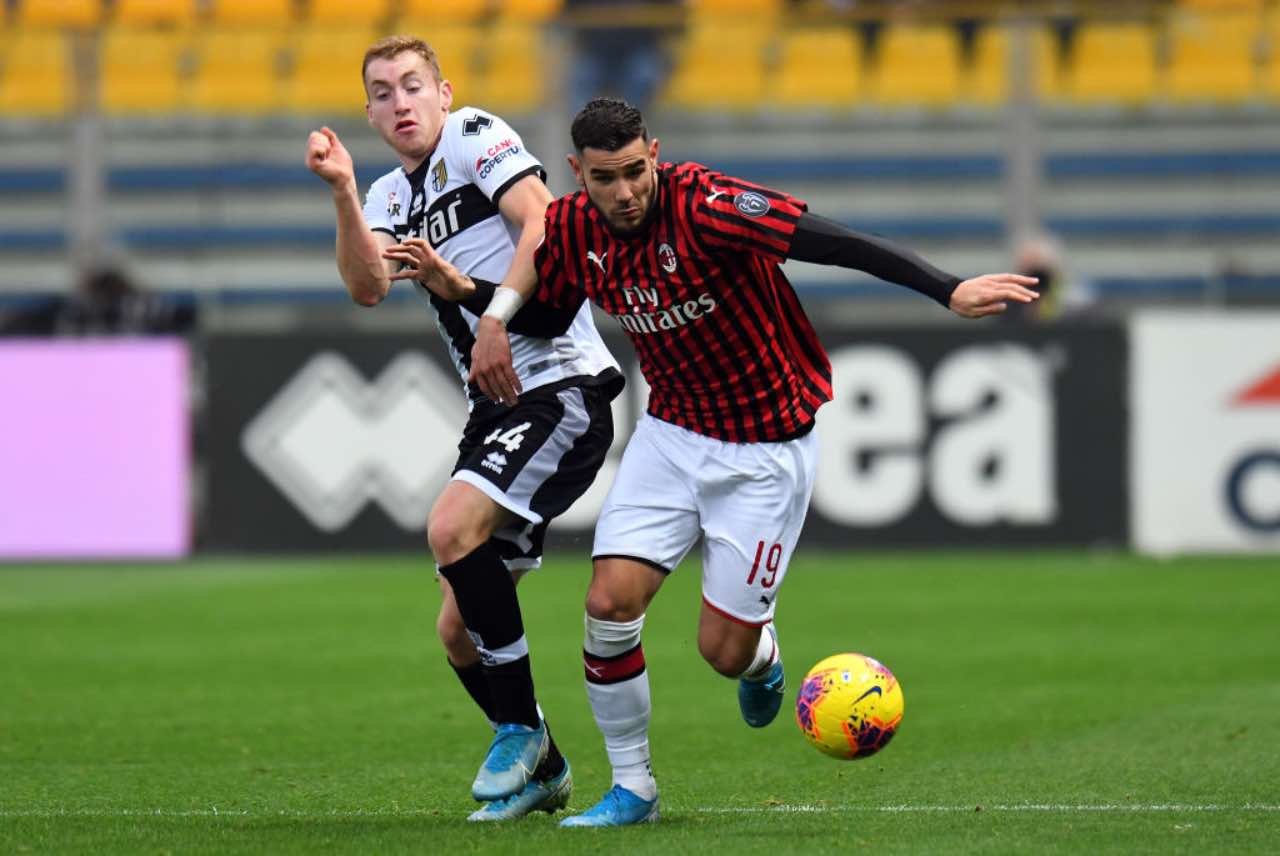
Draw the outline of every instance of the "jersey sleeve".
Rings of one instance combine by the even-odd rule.
[[[371,230],[386,233],[394,237],[396,236],[393,212],[397,213],[394,183],[388,180],[389,176],[384,176],[373,183],[367,192],[363,209],[363,214],[366,222]],[[401,205],[407,205],[408,200],[399,200]]]
[[[542,164],[528,151],[519,135],[501,118],[476,108],[468,107],[461,110],[459,153],[468,178],[496,205],[507,189],[526,176],[534,175],[545,181],[546,174]]]
[[[788,194],[695,165],[680,166],[679,183],[685,195],[685,209],[690,219],[693,234],[707,249],[751,253],[777,263],[786,259],[800,217],[807,209],[806,203]]]
[[[559,224],[567,207],[558,201],[548,207],[546,214],[546,235],[534,251],[534,263],[539,283],[533,299],[557,308],[576,310],[586,298],[585,290],[571,279],[563,264],[562,249],[559,243]]]

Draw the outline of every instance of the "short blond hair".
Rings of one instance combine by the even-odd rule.
[[[377,59],[390,60],[403,53],[408,52],[414,53],[423,58],[438,83],[443,80],[437,53],[428,43],[417,37],[406,35],[391,35],[378,40],[366,50],[362,65],[362,80],[367,84],[366,76],[368,64]]]

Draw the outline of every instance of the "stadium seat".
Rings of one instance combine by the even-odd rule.
[[[1262,75],[1262,89],[1265,96],[1269,99],[1275,101],[1280,100],[1280,5],[1276,5],[1270,12],[1264,28],[1266,61]]]
[[[488,0],[405,0],[400,5],[400,12],[406,21],[426,21],[447,22],[453,24],[474,21],[487,11]],[[404,32],[403,27],[396,32]]]
[[[197,11],[197,0],[116,0],[113,6],[112,20],[119,24],[142,25],[162,24],[176,26],[185,26],[191,24],[195,19]]]
[[[95,26],[101,19],[102,3],[98,0],[21,0],[18,6],[15,23],[20,26],[46,26],[89,27]]]
[[[294,7],[292,0],[212,0],[211,19],[215,25],[246,25],[258,26],[281,25],[288,23],[293,19]]]
[[[499,17],[503,19],[542,23],[552,19],[562,11],[564,4],[564,0],[499,0],[498,7]]]
[[[183,35],[169,31],[118,25],[104,29],[99,54],[99,103],[104,111],[117,114],[131,114],[172,112],[181,106],[180,67],[187,40]]]
[[[770,28],[755,23],[695,22],[690,25],[678,48],[675,67],[664,92],[664,101],[673,106],[689,109],[724,109],[737,111],[758,109],[766,96],[767,88],[763,54],[771,33]]]
[[[895,25],[887,28],[880,38],[880,44],[871,77],[870,91],[873,99],[883,106],[938,106],[952,104],[959,95],[961,65],[959,36],[953,27],[946,25]]]
[[[740,22],[759,21],[763,18],[774,18],[781,12],[784,0],[688,0],[687,4],[691,13],[695,18],[710,17],[733,19]]]
[[[776,73],[779,102],[788,107],[817,107],[832,108],[849,107],[856,103],[861,93],[863,79],[861,42],[850,27],[837,26],[818,29],[806,29],[787,32],[781,37],[780,62]]]
[[[1068,99],[1082,103],[1117,103],[1130,105],[1147,101],[1155,94],[1157,85],[1156,35],[1152,27],[1143,23],[1110,23],[1091,22],[1083,24],[1076,35],[1075,42],[1065,73],[1064,94]]]
[[[481,103],[477,96],[475,79],[478,47],[481,43],[481,31],[473,26],[447,25],[437,20],[404,20],[397,23],[395,32],[416,36],[428,42],[436,52],[443,76],[451,83],[454,94],[454,104],[460,106],[465,103],[473,102],[479,107]]]
[[[60,32],[31,28],[17,28],[5,34],[0,48],[3,52],[0,62],[0,115],[13,115],[49,117],[65,114],[74,102],[73,76],[71,72],[72,56],[66,37]]]
[[[1242,101],[1255,94],[1256,44],[1259,33],[1259,15],[1247,13],[1223,14],[1181,14],[1173,17],[1170,28],[1170,61],[1167,80],[1169,97],[1179,101]]]
[[[352,0],[309,0],[307,7],[307,17],[310,22],[317,25],[346,23],[370,26],[383,23],[391,13],[391,0],[363,0],[363,2],[352,2]]]
[[[282,34],[277,30],[211,28],[198,36],[195,42],[196,70],[190,93],[190,105],[197,110],[219,113],[260,113],[280,107],[278,71]]]
[[[288,111],[305,114],[363,113],[366,99],[360,76],[360,68],[365,50],[376,38],[373,28],[359,29],[350,26],[342,27],[314,25],[297,31],[292,42],[293,68],[285,89],[284,104]]]
[[[1003,26],[992,24],[983,27],[976,37],[972,62],[963,74],[961,89],[963,99],[984,105],[996,105],[1006,102],[1009,92],[1009,68],[1010,32]],[[1034,87],[1036,95],[1042,99],[1055,99],[1061,97],[1062,79],[1062,63],[1057,41],[1053,33],[1043,27],[1032,30],[1031,59],[1034,70]]]
[[[542,58],[542,29],[535,25],[510,23],[499,25],[487,32],[483,42],[486,59],[475,78],[475,100],[480,105],[498,112],[530,112],[542,106],[546,68]]]

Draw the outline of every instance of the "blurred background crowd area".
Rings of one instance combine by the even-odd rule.
[[[1015,268],[1043,275],[1049,294],[1028,320],[1125,313],[1139,304],[1280,304],[1280,3],[1269,0],[1174,0],[1013,2],[718,0],[646,3],[552,0],[7,0],[0,9],[0,329],[19,333],[189,329],[196,324],[284,328],[315,322],[420,326],[420,313],[361,313],[348,306],[334,267],[332,214],[325,187],[301,165],[306,134],[323,123],[336,129],[355,156],[362,187],[398,163],[364,121],[359,61],[369,43],[391,32],[419,34],[435,46],[458,105],[480,105],[506,117],[548,166],[554,193],[574,189],[564,162],[571,116],[591,95],[616,93],[644,106],[667,159],[699,161],[794,193],[825,215],[913,246],[935,263],[961,274]],[[847,271],[792,264],[787,267],[806,302],[822,301],[831,313],[874,319],[937,316],[929,303]]]

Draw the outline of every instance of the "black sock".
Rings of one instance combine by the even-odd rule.
[[[539,724],[535,696],[522,620],[513,579],[492,542],[486,542],[471,553],[454,563],[439,568],[450,584],[466,629],[479,638],[482,669],[488,685],[493,708],[493,719],[500,724],[517,723],[535,727]]]
[[[548,739],[548,751],[543,761],[539,764],[534,773],[534,778],[539,781],[546,781],[560,774],[563,770],[566,763],[551,733],[550,726],[544,721],[547,729]]]
[[[490,721],[497,721],[493,708],[492,699],[487,679],[479,662],[459,668],[450,661],[450,665],[466,690]],[[547,729],[549,746],[547,754],[535,771],[534,778],[540,781],[546,781],[559,775],[564,769],[565,761],[552,735],[549,724],[543,721]]]
[[[449,662],[463,686],[489,721],[493,722],[497,721],[491,693],[480,663],[478,662],[463,667],[459,667]]]

